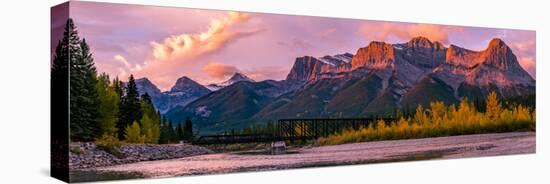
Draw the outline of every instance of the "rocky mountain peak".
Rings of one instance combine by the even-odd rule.
[[[384,42],[373,41],[366,47],[360,48],[354,56],[352,60],[352,69],[363,67],[374,68],[379,69],[384,68],[395,60],[394,49],[392,45]]]
[[[228,81],[238,82],[241,81],[249,81],[254,82],[254,80],[243,74],[238,72],[236,72]]]
[[[145,78],[140,78],[135,80],[136,85],[140,94],[148,93],[151,96],[157,96],[161,94],[161,92],[159,88],[152,83],[149,79],[144,77]]]
[[[216,91],[220,89],[231,85],[238,82],[242,81],[255,82],[254,80],[243,74],[238,72],[236,72],[231,78],[226,81],[219,83],[210,84],[205,87],[212,91]]]
[[[446,59],[447,63],[455,65],[459,65],[468,67],[472,67],[476,65],[482,64],[502,70],[523,70],[519,64],[515,55],[513,54],[511,49],[507,46],[505,42],[497,38],[493,38],[489,43],[486,49],[482,51],[473,51],[456,46],[452,44],[447,50],[446,55]]]
[[[420,36],[412,38],[409,42],[406,43],[407,47],[412,48],[427,48],[437,50],[441,50],[445,49],[444,45],[437,41],[432,42],[432,41],[425,37]]]
[[[185,92],[191,90],[199,90],[204,91],[204,90],[208,91],[208,89],[207,89],[201,85],[189,78],[185,76],[178,78],[175,84],[171,89],[170,92]]]
[[[429,48],[433,47],[434,44],[427,38],[425,37],[419,36],[411,39],[408,43],[408,45],[413,46],[411,47],[416,47]]]
[[[502,40],[498,38],[493,38],[489,43],[488,48],[495,48],[502,47],[506,46],[507,47],[506,43]]]
[[[298,57],[295,61],[293,66],[286,79],[288,80],[303,81],[307,81],[315,78],[315,74],[320,72],[320,70],[325,63],[324,63],[320,61],[316,58],[311,56],[304,56],[302,57]]]
[[[484,52],[485,59],[483,63],[489,66],[491,66],[504,70],[515,70],[518,66],[519,68],[519,64],[516,57],[512,52],[511,50],[501,39],[495,38],[490,41],[488,46],[486,50]]]
[[[451,65],[458,66],[472,67],[478,64],[483,61],[482,60],[481,53],[479,52],[473,51],[451,44],[447,50],[446,49],[445,59],[446,63]]]
[[[342,53],[344,54],[330,55],[326,55],[321,57],[305,56],[296,58],[295,62],[291,70],[287,76],[286,80],[299,81],[306,81],[318,79],[322,74],[342,72],[348,71],[351,67],[351,63],[353,55],[349,53]]]

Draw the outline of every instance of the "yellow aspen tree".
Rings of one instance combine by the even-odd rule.
[[[495,120],[499,118],[502,112],[502,107],[498,99],[497,98],[496,92],[493,91],[487,96],[486,101],[486,117],[487,115],[490,120]]]

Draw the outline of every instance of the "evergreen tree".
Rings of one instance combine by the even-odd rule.
[[[118,79],[118,75],[113,81],[113,87],[115,91],[118,95],[120,97],[124,96],[123,95],[123,89],[122,89],[123,87],[122,82]]]
[[[99,115],[100,121],[102,126],[103,134],[112,135],[116,135],[117,133],[116,123],[118,118],[118,108],[120,99],[119,95],[115,91],[114,85],[110,85],[109,75],[103,73],[98,77],[98,81],[96,87],[98,94],[100,102],[99,107]]]
[[[59,149],[56,147],[65,148],[68,143],[69,136],[67,135],[68,127],[65,125],[69,111],[68,107],[59,108],[59,104],[64,105],[70,103],[68,98],[69,94],[69,45],[70,39],[69,35],[72,34],[72,27],[68,27],[69,23],[73,21],[69,19],[66,24],[63,38],[58,41],[51,66],[51,102],[51,119],[52,127],[51,131],[52,147],[55,146],[57,151],[62,152],[61,154],[66,154],[67,149]],[[70,128],[74,127],[71,121]],[[61,128],[53,128],[53,126],[59,127]],[[62,156],[57,158],[63,158]]]
[[[184,132],[183,133],[183,140],[192,141],[193,137],[193,127],[191,119],[188,117],[187,116],[184,127],[183,128]]]
[[[176,134],[177,140],[183,140],[184,138],[183,133],[184,135],[183,127],[182,129],[182,124],[180,123],[178,123],[176,130]]]
[[[161,120],[161,124],[160,128],[161,128],[159,139],[159,144],[167,144],[169,141],[168,132],[170,131],[167,131],[167,124],[165,120],[165,118],[163,118],[162,122]]]
[[[93,62],[93,58],[88,45],[85,39],[80,40],[76,27],[72,19],[68,19],[65,29],[64,37],[62,42],[67,43],[69,69],[70,117],[70,131],[72,139],[79,140],[89,141],[99,137],[102,133],[101,125],[99,120],[99,101],[98,94],[96,89],[97,75],[96,69]]]
[[[169,142],[171,143],[175,142],[177,138],[176,139],[176,135],[174,129],[173,124],[171,120],[169,120],[168,122],[167,131],[168,129],[168,134]]]
[[[164,144],[173,143],[177,139],[176,136],[172,122],[164,117],[163,117],[160,135],[159,142],[159,143]]]
[[[146,93],[141,96],[141,110],[143,114],[142,117],[141,121],[142,129],[142,134],[146,135],[146,142],[149,143],[158,143],[160,135],[160,118],[159,113],[155,110],[150,97],[147,93]]]
[[[152,101],[150,95],[149,97],[148,93],[143,93],[145,94],[142,94],[140,98],[142,103],[143,105],[143,103],[147,105],[152,105]],[[153,111],[152,113],[156,113],[156,111],[154,111],[154,106],[153,109],[152,107]]]
[[[130,75],[129,80],[127,84],[124,89],[125,95],[121,99],[121,103],[119,109],[119,120],[117,124],[117,128],[119,129],[118,135],[121,140],[124,136],[124,128],[128,126],[135,121],[140,121],[142,117],[142,112],[139,95],[135,81],[133,75]]]

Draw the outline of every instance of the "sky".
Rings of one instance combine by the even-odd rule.
[[[307,55],[314,56],[334,55],[348,52],[354,54],[359,48],[367,46],[371,41],[382,41],[390,43],[404,43],[417,36],[423,36],[448,46],[452,44],[472,50],[484,50],[492,38],[500,38],[511,48],[523,68],[535,78],[536,46],[534,31],[409,23],[303,16],[290,16],[286,15],[206,10],[185,8],[114,4],[72,1],[70,5],[70,16],[75,22],[81,38],[85,38],[91,48],[97,70],[124,80],[132,73],[136,78],[147,77],[162,90],[169,90],[181,76],[186,76],[204,85],[225,81],[236,72],[240,72],[257,81],[269,79],[280,80],[284,79],[290,70],[296,58]],[[67,16],[62,9],[67,5],[52,9],[52,44],[56,44],[61,36],[65,20],[54,18]]]

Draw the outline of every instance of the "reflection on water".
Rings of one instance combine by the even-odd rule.
[[[134,179],[143,178],[145,177],[141,174],[136,172],[117,172],[109,171],[85,170],[78,170],[74,171],[70,171],[70,182],[83,182],[98,181],[115,180]]]

